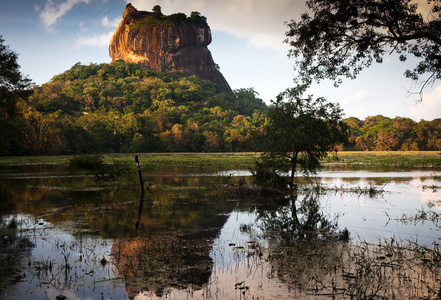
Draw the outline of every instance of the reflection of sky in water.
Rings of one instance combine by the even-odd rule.
[[[27,237],[35,244],[28,261],[23,261],[22,264],[31,264],[24,280],[10,286],[8,290],[3,292],[0,299],[54,299],[61,294],[72,300],[81,299],[128,299],[123,281],[116,277],[115,271],[110,263],[102,265],[100,260],[104,257],[107,261],[111,260],[110,255],[111,241],[88,235],[75,237],[63,230],[63,224],[56,227],[49,223],[35,219],[27,215],[18,215],[17,218],[21,228],[26,230]],[[47,266],[51,262],[52,266],[50,271]],[[66,265],[71,266],[66,270]]]
[[[396,238],[414,241],[427,245],[441,242],[441,224],[435,224],[430,221],[400,221],[404,214],[408,217],[415,217],[420,210],[426,211],[431,210],[441,213],[441,171],[412,171],[384,172],[362,171],[322,171],[311,178],[331,188],[342,188],[348,190],[360,187],[361,189],[373,186],[383,188],[385,193],[371,199],[368,195],[346,192],[329,193],[322,196],[321,203],[332,219],[335,215],[339,215],[339,225],[340,229],[348,228],[352,238],[375,242],[380,238],[396,237]],[[221,175],[240,176],[249,176],[251,172],[242,170],[220,172]],[[428,207],[429,202],[435,204],[433,208]],[[437,185],[439,189],[429,188]]]
[[[404,221],[399,220],[405,215],[407,219],[415,217],[420,210],[441,212],[438,205],[429,209],[428,202],[436,203],[441,200],[440,193],[431,189],[423,189],[423,185],[429,186],[440,184],[439,180],[427,178],[423,181],[419,178],[410,178],[406,180],[402,180],[405,174],[400,177],[396,177],[382,186],[385,192],[377,197],[371,198],[367,195],[363,194],[358,195],[354,193],[329,193],[323,196],[322,204],[328,207],[329,213],[340,214],[339,223],[341,228],[347,227],[353,238],[374,242],[381,238],[393,237],[415,241],[427,245],[440,242],[441,234],[440,226],[429,221],[414,221],[410,220]],[[344,188],[369,187],[369,177],[349,181],[344,178],[322,178],[321,182],[329,186],[344,187]]]

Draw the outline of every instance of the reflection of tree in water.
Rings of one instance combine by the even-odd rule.
[[[182,229],[153,235],[117,241],[112,248],[112,253],[118,274],[125,279],[126,287],[129,297],[135,297],[140,291],[151,292],[160,297],[170,288],[187,289],[190,285],[193,290],[201,289],[203,284],[208,282],[211,273],[213,262],[209,255],[211,248],[211,243],[217,234],[218,229]]]
[[[327,239],[331,237],[338,238],[343,238],[347,232],[337,232],[338,228],[338,224],[336,220],[329,220],[329,217],[324,214],[321,208],[318,194],[309,190],[299,202],[298,198],[298,194],[294,193],[289,196],[260,207],[257,211],[259,223],[263,231],[269,233],[270,237],[274,235],[270,233],[276,233],[279,238],[279,242],[289,245],[301,240],[310,241]]]
[[[335,285],[337,269],[343,265],[343,250],[349,237],[347,230],[339,231],[337,220],[331,220],[322,210],[319,200],[319,195],[313,192],[307,192],[300,201],[296,193],[284,198],[258,208],[258,223],[263,232],[269,238],[270,259],[273,269],[272,275],[277,276],[284,281],[299,288],[308,290],[313,289],[315,294],[319,291],[332,294],[336,292]]]

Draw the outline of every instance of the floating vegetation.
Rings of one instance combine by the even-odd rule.
[[[385,185],[381,186],[370,184],[364,187],[360,186],[332,186],[328,186],[316,183],[311,186],[305,185],[300,188],[304,191],[312,190],[319,194],[333,193],[350,194],[355,194],[359,196],[366,195],[371,198],[380,197],[384,196],[385,190]]]

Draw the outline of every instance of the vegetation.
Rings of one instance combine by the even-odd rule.
[[[410,0],[385,1],[367,0],[307,0],[306,4],[310,12],[302,14],[301,19],[297,21],[293,20],[288,23],[289,28],[286,41],[291,45],[290,56],[297,59],[296,67],[301,79],[308,83],[314,80],[319,81],[325,79],[334,80],[336,85],[340,84],[344,77],[354,79],[364,67],[369,67],[374,62],[381,63],[385,54],[394,52],[398,54],[401,61],[406,61],[408,55],[412,55],[417,58],[419,62],[413,70],[406,70],[405,76],[416,81],[424,80],[421,90],[428,84],[441,78],[441,34],[440,19],[441,5],[439,0],[428,0],[427,2],[431,7],[430,12],[423,16],[416,3]]]
[[[277,179],[282,176],[277,172],[287,172],[290,176],[289,182],[292,186],[298,168],[305,173],[313,173],[320,165],[320,159],[327,156],[329,152],[337,150],[337,146],[346,142],[347,138],[347,129],[345,124],[341,122],[342,111],[338,104],[328,103],[323,97],[313,100],[311,95],[304,99],[301,95],[305,92],[306,86],[297,86],[280,94],[268,114],[268,122],[264,129],[262,137],[262,143],[265,151],[262,155],[262,163],[258,163],[255,174],[256,182],[268,185],[268,182],[259,182],[266,177],[261,175],[269,173],[265,170],[269,170],[270,182],[280,188],[283,184],[283,179]]]
[[[414,168],[437,168],[441,167],[441,157],[438,151],[371,151],[367,152],[353,151],[340,151],[337,157],[329,156],[321,161],[322,165],[333,165],[337,164],[344,168],[364,167],[385,168],[397,168],[401,169]],[[260,153],[241,152],[239,153],[154,153],[142,154],[138,157],[143,168],[174,167],[216,167],[217,170],[227,168],[246,169],[254,166],[256,161],[259,157]],[[66,155],[58,156],[7,156],[0,157],[0,166],[52,165],[69,165],[69,161],[72,156]],[[104,162],[109,164],[115,161],[127,164],[134,164],[134,154],[103,154]]]
[[[69,70],[52,78],[50,82],[34,89],[33,95],[27,100],[20,101],[18,105],[19,116],[14,123],[21,133],[16,136],[23,148],[13,154],[51,154],[101,152],[107,153],[120,152],[182,152],[244,151],[253,147],[250,137],[264,121],[264,113],[266,106],[253,89],[240,89],[230,93],[221,93],[218,84],[176,72],[162,73],[147,69],[136,64],[119,61],[109,64],[91,64],[87,66],[76,64]]]
[[[264,151],[263,144],[254,138],[261,136],[269,118],[266,114],[268,109],[253,88],[238,89],[232,93],[222,93],[217,84],[177,72],[160,73],[132,63],[120,61],[109,64],[74,65],[71,69],[54,77],[46,84],[29,89],[29,81],[18,72],[15,54],[2,44],[4,79],[9,74],[15,81],[5,81],[1,87],[1,105],[0,122],[3,129],[0,133],[0,155],[48,155],[91,153],[164,152],[221,152]],[[351,130],[348,143],[341,150],[367,150],[371,151],[398,150],[441,150],[441,119],[416,122],[408,118],[397,117],[392,119],[379,115],[362,120],[352,117],[343,120]]]
[[[112,164],[105,163],[103,155],[96,154],[86,155],[75,156],[69,159],[69,167],[74,170],[79,170],[95,176],[97,180],[111,180],[121,178],[133,179],[135,175],[134,171],[127,164],[113,160]]]
[[[20,67],[17,62],[18,58],[17,54],[11,50],[3,43],[5,42],[2,36],[0,34],[0,129],[0,155],[5,155],[13,153],[17,151],[21,148],[21,144],[18,138],[18,130],[16,122],[17,112],[17,102],[19,98],[28,96],[30,92],[28,88],[31,81],[20,73]]]
[[[349,127],[351,131],[349,142],[345,147],[346,150],[393,151],[400,150],[404,151],[433,150],[441,150],[441,119],[435,119],[431,121],[420,120],[418,123],[409,118],[396,117],[392,119],[379,115],[376,116],[368,117],[363,121],[353,117],[348,118],[343,120]]]
[[[166,15],[162,14],[160,5],[155,5],[152,10],[152,13],[148,12],[140,12],[140,15],[135,14],[131,14],[127,15],[138,18],[140,16],[144,18],[132,25],[133,29],[145,27],[149,27],[162,26],[171,24],[179,22],[186,22],[195,24],[199,26],[207,26],[206,17],[202,16],[199,12],[193,11],[188,18],[185,13],[177,13],[170,15]],[[131,4],[127,4],[126,8],[132,5]]]

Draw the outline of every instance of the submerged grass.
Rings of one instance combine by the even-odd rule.
[[[364,242],[354,245],[348,253],[347,262],[347,267],[343,270],[344,286],[345,294],[356,299],[441,299],[441,254],[439,246],[428,247],[420,245],[414,242],[404,241],[399,241],[393,238],[381,240],[378,244],[371,244]]]

